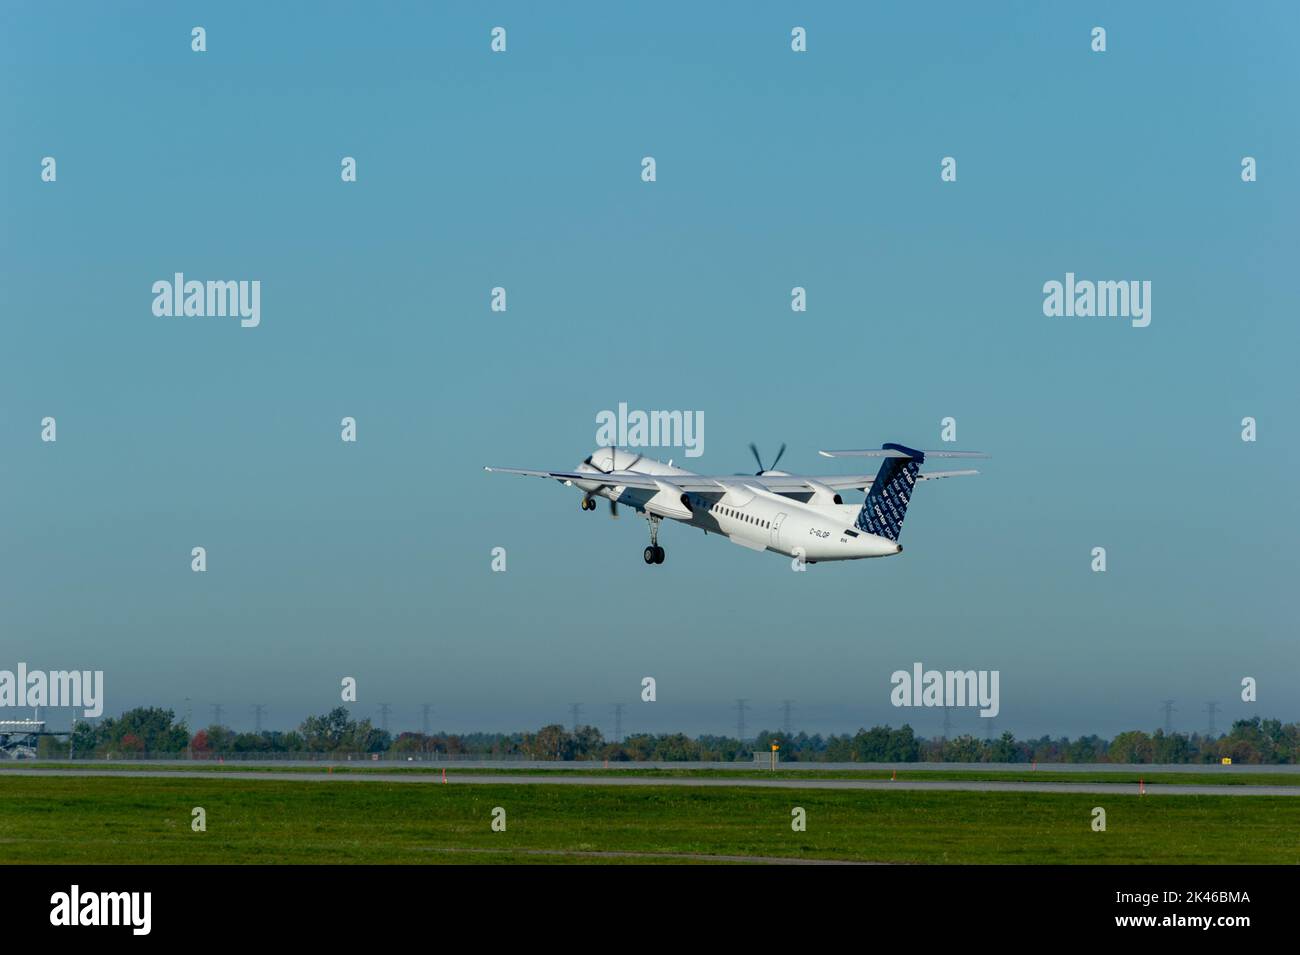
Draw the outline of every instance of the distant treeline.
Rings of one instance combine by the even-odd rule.
[[[422,734],[406,732],[394,737],[365,720],[354,720],[344,706],[305,720],[296,730],[285,732],[238,733],[217,724],[193,732],[168,709],[145,706],[92,724],[79,721],[69,742],[46,736],[40,738],[39,756],[76,758],[189,755],[201,759],[240,753],[244,758],[258,754],[386,754],[393,756],[428,754],[490,759],[650,761],[750,761],[754,751],[768,752],[776,744],[782,761],[840,762],[1157,763],[1217,763],[1228,757],[1235,763],[1272,764],[1300,762],[1300,724],[1258,718],[1234,721],[1230,732],[1214,737],[1199,734],[1129,731],[1107,740],[1100,737],[1016,739],[1010,731],[993,740],[966,735],[932,739],[917,737],[910,726],[862,728],[854,734],[823,736],[762,731],[752,741],[708,734],[692,738],[682,734],[633,734],[622,740],[606,741],[596,727],[580,725],[575,733],[558,724],[523,733]]]

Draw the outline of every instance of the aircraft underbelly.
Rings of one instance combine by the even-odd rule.
[[[729,540],[743,547],[758,551],[764,551],[768,549],[768,545],[766,541],[759,541],[740,535],[729,536]]]

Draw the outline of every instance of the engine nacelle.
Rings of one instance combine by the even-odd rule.
[[[689,520],[693,513],[688,502],[688,498],[683,489],[666,481],[656,479],[655,484],[658,489],[657,493],[646,502],[644,506],[645,510],[654,515],[682,520]]]
[[[840,505],[844,503],[840,494],[824,484],[810,478],[805,481],[814,492],[808,503],[814,505]]]

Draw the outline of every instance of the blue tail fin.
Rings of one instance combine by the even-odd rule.
[[[900,452],[899,456],[888,457],[884,460],[874,481],[868,491],[862,508],[854,524],[862,531],[894,541],[898,539],[920,466],[925,460],[924,452],[886,442],[881,450]]]

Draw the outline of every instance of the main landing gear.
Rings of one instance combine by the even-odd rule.
[[[580,501],[580,508],[584,511],[588,511],[595,510],[596,506],[596,502],[590,497],[584,496]]]
[[[646,564],[663,564],[665,557],[665,550],[657,544],[657,536],[658,528],[661,518],[655,515],[647,514],[650,530],[651,544],[643,550],[643,557]]]

